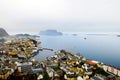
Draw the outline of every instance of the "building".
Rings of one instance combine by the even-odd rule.
[[[120,69],[117,68],[113,66],[109,65],[103,65],[103,67],[104,71],[109,72],[115,75],[120,77]]]
[[[31,73],[32,71],[32,62],[27,62],[23,63],[15,62],[16,66],[17,65],[19,73],[20,72],[27,73]]]
[[[6,80],[10,75],[10,70],[4,70],[0,69],[0,80],[3,79],[1,80]]]

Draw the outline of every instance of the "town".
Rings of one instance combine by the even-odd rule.
[[[116,69],[116,73],[114,74],[110,67],[106,65],[101,62],[87,59],[83,56],[80,54],[73,54],[66,50],[60,50],[55,52],[54,56],[48,57],[47,58],[41,61],[36,60],[35,61],[34,56],[38,56],[36,55],[40,53],[38,52],[41,51],[45,48],[42,48],[41,43],[41,42],[36,39],[32,37],[10,37],[5,37],[5,41],[0,43],[1,47],[0,45],[0,79],[3,80],[120,80],[120,73],[119,69]],[[54,50],[48,49],[46,50],[50,50],[52,51]]]

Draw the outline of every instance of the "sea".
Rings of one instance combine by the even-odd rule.
[[[72,53],[73,54],[80,54],[86,58],[92,60],[98,61],[103,63],[112,65],[116,67],[120,68],[120,37],[115,36],[117,35],[100,34],[76,34],[78,35],[74,34],[65,34],[61,36],[52,36],[40,35],[40,39],[42,47],[47,48],[53,49],[55,51],[46,50],[40,51],[38,55],[34,57],[37,60],[44,60],[45,58],[53,56],[55,54],[54,52],[62,49],[66,50]]]

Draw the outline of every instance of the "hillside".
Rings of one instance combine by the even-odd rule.
[[[6,36],[10,36],[9,35],[3,28],[0,28],[0,37]]]

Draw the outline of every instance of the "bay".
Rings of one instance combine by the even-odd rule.
[[[40,36],[40,39],[42,43],[42,47],[53,49],[56,51],[59,50],[64,49],[73,53],[77,53],[81,54],[88,59],[94,60],[102,62],[106,64],[110,64],[112,65],[120,68],[120,37],[118,37],[111,35],[84,35],[83,34],[75,36],[71,35],[55,36]],[[54,54],[54,52],[50,51],[40,51],[40,53],[36,56],[34,57],[38,60],[42,60],[46,58],[47,57],[53,56]]]

